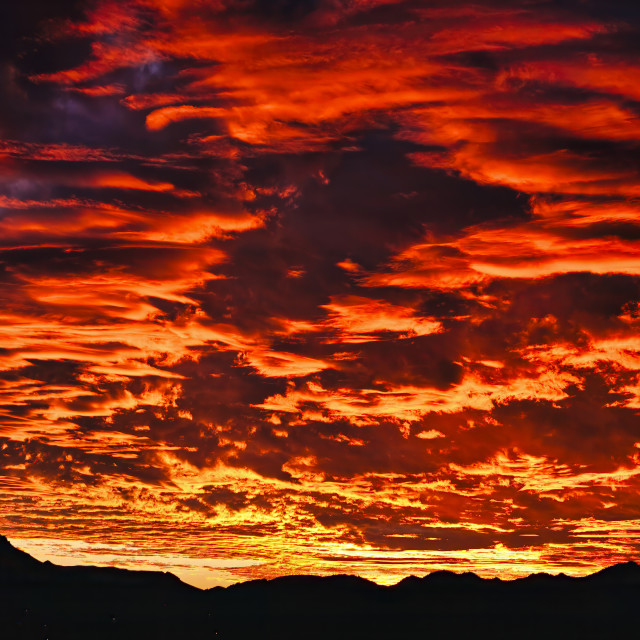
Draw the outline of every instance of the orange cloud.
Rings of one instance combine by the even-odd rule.
[[[640,255],[638,241],[612,237],[579,238],[569,230],[593,224],[634,220],[634,204],[580,204],[567,201],[550,205],[543,200],[535,200],[533,209],[535,216],[531,221],[507,229],[483,228],[469,228],[461,238],[449,243],[426,242],[411,246],[395,256],[388,271],[359,276],[365,286],[428,287],[455,289],[485,283],[497,278],[540,278],[574,272],[587,272],[599,274],[622,273],[636,276],[640,274]]]
[[[637,85],[632,79],[638,71],[637,65],[630,60],[599,56],[594,54],[589,55],[573,56],[563,60],[534,60],[507,68],[498,77],[498,82],[508,87],[512,83],[543,82],[553,85],[566,86],[574,86],[601,92],[623,96],[637,100],[640,96]]]
[[[188,119],[211,118],[219,118],[223,116],[226,111],[222,109],[209,107],[196,107],[188,105],[181,105],[158,109],[148,114],[146,118],[146,124],[147,128],[153,131],[162,129],[172,123]]]
[[[323,306],[331,313],[326,325],[340,330],[338,339],[342,342],[365,342],[379,338],[374,334],[389,332],[399,333],[403,337],[432,334],[442,330],[442,324],[430,318],[416,317],[412,309],[390,304],[381,300],[374,300],[357,296],[334,297],[331,304]]]
[[[117,173],[112,174],[104,174],[96,176],[90,183],[98,187],[104,187],[120,189],[134,189],[148,191],[164,192],[174,190],[174,185],[164,182],[151,182],[143,180],[132,175]]]
[[[279,352],[269,349],[261,348],[247,350],[244,354],[244,361],[251,366],[258,370],[261,375],[273,377],[288,376],[296,377],[305,376],[311,373],[315,373],[327,368],[331,365],[321,360],[290,353]]]
[[[306,388],[291,389],[284,395],[279,394],[268,398],[257,407],[268,410],[297,413],[302,413],[306,404],[316,405],[332,419],[347,418],[355,423],[370,424],[370,418],[385,417],[413,421],[433,412],[456,412],[471,408],[490,412],[496,402],[507,402],[512,400],[535,399],[558,400],[566,396],[564,390],[568,385],[580,381],[577,377],[571,374],[548,370],[537,377],[520,377],[501,383],[493,384],[474,375],[467,376],[460,384],[446,390],[408,386],[390,387],[384,390],[368,389],[353,390],[344,388],[336,391],[326,390],[315,383],[307,383]]]

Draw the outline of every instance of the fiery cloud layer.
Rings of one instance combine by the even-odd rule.
[[[512,576],[542,570],[579,574],[638,555],[640,524],[640,155],[638,11],[627,2],[543,2],[379,0],[126,0],[88,0],[78,3],[24,3],[14,8],[2,40],[0,122],[0,504],[3,532],[24,549],[55,560],[169,568],[202,586],[286,573],[357,573],[384,582],[439,568],[465,568],[486,575]]]

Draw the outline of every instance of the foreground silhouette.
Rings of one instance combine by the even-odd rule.
[[[342,639],[461,638],[612,639],[639,637],[638,610],[640,599],[640,566],[633,562],[615,565],[585,578],[537,574],[515,581],[487,580],[470,573],[435,572],[423,578],[410,577],[391,587],[382,587],[364,579],[345,575],[327,577],[293,576],[240,583],[227,588],[218,587],[204,591],[191,587],[169,573],[90,567],[65,567],[40,562],[14,547],[0,535],[0,637],[7,640],[35,638],[53,640],[127,638],[174,639]]]

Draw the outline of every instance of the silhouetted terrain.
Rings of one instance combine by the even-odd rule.
[[[640,603],[640,566],[632,562],[616,565],[585,578],[537,574],[515,581],[485,580],[471,573],[435,572],[423,578],[409,577],[392,587],[382,587],[361,578],[344,575],[328,577],[294,576],[248,582],[202,591],[184,584],[172,574],[93,567],[63,567],[40,562],[14,547],[0,535],[0,571],[1,617],[0,637],[7,640],[15,638],[53,640],[116,638],[242,639],[246,638],[301,639],[442,638],[513,638],[612,639],[639,637],[638,610]]]

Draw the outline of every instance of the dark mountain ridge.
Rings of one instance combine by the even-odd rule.
[[[638,631],[636,608],[640,592],[640,566],[634,562],[620,563],[583,578],[538,573],[516,580],[484,579],[472,573],[437,571],[423,577],[409,576],[393,586],[384,587],[354,575],[311,576],[299,575],[249,581],[207,590],[196,589],[167,572],[135,571],[106,567],[67,567],[39,561],[14,547],[0,535],[0,636],[7,639],[137,638],[148,634],[158,638],[222,638],[229,639],[260,638],[470,638],[618,638]]]
[[[183,590],[188,589],[198,591],[198,589],[181,581],[177,576],[168,572],[135,570],[130,570],[111,567],[79,566],[64,566],[56,565],[48,561],[41,562],[24,552],[14,547],[4,536],[0,536],[0,585],[8,580],[15,583],[35,583],[58,582],[77,583],[85,585],[101,585],[105,584],[124,585],[139,587],[177,589]]]

